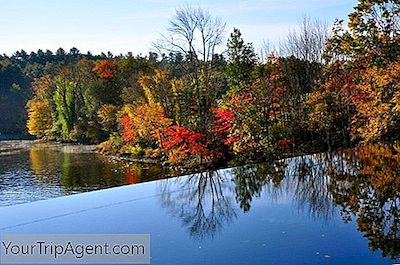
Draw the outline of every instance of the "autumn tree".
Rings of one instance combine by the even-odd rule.
[[[51,114],[51,110],[47,102],[42,101],[34,99],[28,101],[27,105],[28,117],[27,126],[29,134],[34,135],[38,137],[42,137],[46,135],[48,131],[52,128],[53,123]]]
[[[100,124],[101,124],[104,131],[109,132],[113,132],[117,131],[117,119],[118,107],[114,105],[110,104],[103,104],[97,111],[97,115],[99,119]]]
[[[333,35],[328,44],[328,48],[325,57],[329,60],[333,60],[342,59],[347,61],[351,60],[355,68],[364,68],[370,66],[383,66],[387,63],[393,62],[399,60],[400,52],[398,48],[400,41],[400,32],[399,15],[400,5],[398,1],[388,0],[375,0],[371,1],[360,1],[353,11],[349,16],[348,30],[344,30],[342,26],[343,21],[337,21],[333,30]]]
[[[284,104],[284,98],[286,90],[286,83],[284,78],[280,61],[278,58],[272,57],[264,65],[260,66],[257,79],[250,84],[244,87],[238,92],[228,93],[226,98],[220,101],[220,110],[216,113],[216,126],[214,131],[223,133],[228,137],[224,142],[231,146],[234,153],[238,154],[262,157],[267,156],[275,152],[279,140],[286,139],[285,130],[282,130],[285,124]]]
[[[108,60],[104,60],[97,62],[95,66],[93,67],[92,72],[99,76],[101,78],[106,79],[110,79],[116,76],[117,72],[117,68],[118,66],[116,62],[112,60],[106,59]]]
[[[138,82],[141,86],[144,92],[145,97],[148,104],[152,104],[156,103],[161,104],[166,113],[169,117],[173,116],[173,112],[175,105],[175,95],[172,82],[173,78],[168,70],[155,69],[154,74],[143,74],[139,76]]]
[[[53,112],[54,107],[51,106],[54,104],[52,97],[52,95],[54,88],[52,81],[49,76],[45,76],[40,78],[35,79],[32,85],[33,94],[33,98],[28,101],[26,106],[28,114],[27,126],[29,134],[34,135],[38,137],[43,137],[48,135],[53,127],[55,119]]]
[[[352,119],[356,112],[354,104],[354,100],[357,96],[358,92],[356,82],[357,76],[344,62],[338,61],[325,66],[321,81],[319,83],[319,89],[310,94],[307,99],[303,103],[303,110],[308,117],[303,126],[310,129],[312,133],[317,134],[318,136],[313,139],[327,146],[329,150],[333,147],[346,145],[350,145],[352,124]]]
[[[390,139],[399,139],[399,121],[396,107],[398,99],[399,88],[397,84],[397,65],[400,59],[400,50],[398,49],[400,42],[399,12],[400,4],[395,1],[386,0],[382,1],[360,1],[353,12],[349,15],[348,31],[341,28],[341,22],[337,22],[334,28],[332,37],[328,42],[327,50],[325,56],[328,62],[332,64],[342,63],[350,71],[354,78],[355,87],[353,85],[352,100],[357,112],[352,118],[352,126],[353,138],[368,142]]]
[[[93,93],[99,99],[101,103],[105,104],[109,104],[120,105],[122,100],[121,101],[122,84],[123,80],[120,78],[121,66],[121,62],[111,59],[107,59],[96,62],[96,63],[91,70],[98,78],[94,84],[95,85]]]
[[[162,146],[167,153],[171,162],[179,163],[186,160],[191,159],[189,160],[196,159],[200,161],[209,154],[208,143],[206,139],[205,134],[193,131],[180,126],[174,125],[166,128],[165,133],[165,137],[162,142]]]
[[[153,103],[151,104],[144,104],[137,106],[125,106],[122,111],[121,124],[123,128],[123,132],[122,139],[126,144],[121,151],[123,153],[130,153],[138,156],[143,153],[147,149],[153,151],[160,148],[162,145],[161,143],[163,139],[166,128],[171,125],[171,120],[165,116],[163,108],[159,104]],[[155,152],[161,151],[159,150]]]
[[[191,119],[186,119],[186,126],[189,126],[203,133],[207,131],[207,126],[211,121],[211,108],[215,101],[221,94],[222,87],[220,75],[214,71],[216,66],[213,59],[215,58],[217,48],[222,42],[225,25],[220,19],[212,16],[206,11],[200,8],[187,8],[176,9],[176,16],[170,20],[170,24],[167,35],[163,35],[154,45],[160,53],[176,55],[176,54],[182,54],[186,62],[182,65],[182,78],[187,96],[188,105],[191,109],[190,113]]]
[[[121,87],[120,95],[119,96],[123,104],[141,104],[145,102],[145,94],[142,86],[139,81],[140,76],[145,75],[153,75],[156,68],[156,62],[151,58],[147,58],[140,56],[133,56],[129,55],[119,60],[120,67],[120,71],[118,77],[119,86]]]
[[[394,140],[399,139],[400,135],[400,77],[400,61],[389,65],[385,68],[372,67],[362,72],[362,78],[357,88],[359,93],[353,97],[354,104],[357,110],[357,114],[353,117],[354,125],[354,134],[360,136],[364,142],[372,142],[382,140]]]

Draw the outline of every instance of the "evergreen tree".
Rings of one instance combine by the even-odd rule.
[[[239,90],[244,86],[248,84],[253,80],[255,67],[257,63],[257,57],[254,51],[254,49],[251,43],[244,43],[240,30],[235,28],[228,41],[228,64],[226,68],[225,73],[227,80],[229,86],[231,90]]]

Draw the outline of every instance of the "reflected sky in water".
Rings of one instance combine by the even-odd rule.
[[[328,153],[312,155],[233,168],[162,180],[32,203],[0,208],[0,232],[48,233],[151,233],[152,264],[357,264],[399,264],[400,245],[399,191],[400,147],[379,145]]]

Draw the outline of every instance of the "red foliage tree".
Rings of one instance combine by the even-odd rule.
[[[117,71],[118,63],[112,60],[102,60],[98,62],[97,62],[95,66],[92,70],[92,72],[99,76],[100,78],[105,79],[110,79],[114,77],[116,75]]]
[[[213,135],[217,137],[218,138],[223,138],[223,140],[222,140],[225,145],[230,146],[235,142],[240,141],[240,139],[236,137],[231,136],[231,135],[236,118],[234,112],[228,109],[222,108],[215,108],[212,110],[215,118],[214,124],[214,127],[212,131]]]
[[[125,142],[129,142],[134,140],[135,136],[135,134],[132,128],[133,128],[133,120],[127,115],[125,115],[121,121],[121,122],[123,126],[123,139]]]
[[[225,135],[229,134],[234,122],[235,118],[235,114],[231,111],[227,109],[221,108],[214,108],[212,111],[216,120],[214,121],[214,125],[213,134],[218,136],[219,135]]]
[[[195,132],[180,126],[174,125],[166,128],[164,138],[162,142],[163,150],[164,152],[168,153],[170,160],[175,161],[181,161],[189,158],[192,156],[203,156],[207,155],[208,151],[207,147],[209,143],[205,139],[205,135],[201,133]]]

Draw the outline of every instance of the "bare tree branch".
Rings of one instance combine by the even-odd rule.
[[[318,20],[311,20],[306,14],[302,19],[297,29],[290,31],[286,39],[280,46],[280,52],[282,56],[293,56],[299,59],[311,62],[317,62],[322,63],[322,55],[325,48],[326,42],[329,37],[329,32],[327,24]]]

